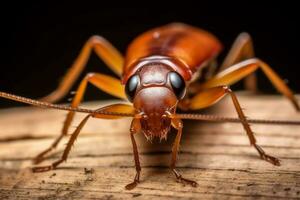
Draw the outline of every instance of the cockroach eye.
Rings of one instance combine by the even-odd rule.
[[[175,72],[170,72],[168,75],[169,80],[173,90],[178,99],[182,99],[184,96],[186,91],[185,82],[183,78],[178,73],[174,71]]]
[[[140,82],[140,79],[138,75],[133,75],[127,82],[125,88],[125,92],[127,96],[128,100],[132,102],[138,86]]]

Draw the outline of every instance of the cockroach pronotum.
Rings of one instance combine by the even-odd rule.
[[[239,122],[243,125],[251,144],[258,152],[261,158],[275,165],[280,165],[279,159],[269,155],[257,144],[249,123],[289,124],[300,125],[300,121],[258,120],[246,118],[237,98],[229,86],[244,78],[246,89],[256,90],[256,81],[254,73],[257,69],[261,69],[277,90],[289,99],[298,112],[300,109],[299,105],[292,91],[288,88],[283,80],[263,61],[254,56],[253,46],[249,34],[243,33],[239,35],[221,66],[216,65],[216,58],[222,49],[222,45],[214,35],[204,30],[180,23],[173,23],[147,31],[139,36],[130,44],[124,57],[106,40],[99,36],[93,36],[89,39],[55,91],[38,101],[6,93],[0,92],[1,97],[41,107],[65,110],[69,111],[63,126],[62,132],[50,147],[35,157],[34,163],[37,164],[43,161],[48,153],[55,148],[62,138],[67,135],[68,130],[76,112],[89,113],[81,122],[72,134],[60,159],[47,166],[37,166],[32,168],[33,172],[41,172],[54,169],[66,160],[73,144],[89,117],[111,119],[126,117],[132,117],[130,129],[130,137],[132,142],[136,173],[133,181],[124,188],[133,189],[139,183],[141,169],[138,151],[134,136],[137,133],[143,133],[148,140],[155,138],[166,139],[171,126],[178,131],[172,149],[172,155],[170,167],[178,180],[196,187],[197,182],[184,178],[176,169],[176,160],[182,133],[183,124],[181,119]],[[52,104],[65,96],[70,90],[72,86],[86,65],[92,51],[94,51],[120,79],[98,73],[88,73],[80,84],[70,106]],[[84,95],[88,83],[92,84],[101,90],[116,97],[129,100],[133,105],[120,103],[111,105],[95,110],[91,110],[78,107]],[[175,109],[188,110],[196,110],[206,108],[216,103],[226,95],[230,96],[239,118],[229,118],[213,115],[189,114],[177,114]]]

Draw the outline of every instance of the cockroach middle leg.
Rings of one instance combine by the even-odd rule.
[[[250,141],[250,144],[254,146],[260,155],[262,159],[263,159],[275,165],[280,165],[280,161],[276,158],[265,153],[261,147],[257,144],[256,145],[256,140],[254,135],[244,114],[242,110],[238,100],[236,96],[231,90],[228,86],[218,86],[210,88],[209,88],[200,92],[191,99],[189,101],[187,105],[190,109],[194,110],[201,109],[211,106],[216,103],[221,99],[228,94],[229,94],[233,102],[235,108],[243,126],[247,134]]]
[[[218,86],[223,85],[231,85],[246,77],[250,74],[254,73],[257,69],[261,69],[276,89],[290,100],[293,105],[297,111],[300,111],[300,107],[298,102],[292,91],[279,76],[276,72],[274,72],[270,66],[264,62],[259,59],[255,58],[252,58],[236,64],[219,73],[214,77],[207,81],[202,84],[198,89],[201,90]]]
[[[190,184],[191,186],[195,187],[198,185],[195,181],[184,178],[182,176],[176,169],[176,162],[179,148],[182,134],[183,123],[182,122],[180,119],[172,119],[172,125],[178,130],[177,133],[172,149],[172,154],[170,167],[179,182],[184,183]]]
[[[71,106],[72,107],[77,108],[81,102],[85,93],[87,86],[88,83],[90,83],[99,89],[107,93],[119,98],[125,99],[126,97],[125,93],[124,92],[124,88],[121,84],[119,80],[110,76],[98,73],[90,73],[85,76],[85,77],[81,82],[76,92],[76,94],[72,101]],[[69,112],[64,123],[63,129],[62,132],[66,135],[73,119],[75,114],[75,112]]]
[[[247,59],[254,58],[255,56],[252,39],[250,35],[245,32],[238,35],[231,48],[221,65],[218,68],[218,73],[223,71],[231,67],[231,66]],[[257,78],[255,73],[253,73],[246,76],[244,82],[245,88],[250,91],[255,92],[257,91]],[[201,83],[197,82],[193,82],[190,86],[190,91],[197,94],[197,90],[202,89],[201,87]]]
[[[90,73],[85,76],[85,77],[81,82],[76,92],[74,99],[72,100],[71,107],[76,108],[78,107],[83,98],[88,83],[90,83],[95,86],[99,89],[106,92],[107,93],[117,97],[125,99],[126,98],[123,87],[118,79],[114,78],[110,76],[98,73]],[[75,112],[70,111],[67,115],[66,119],[65,119],[63,127],[62,132],[60,135],[54,142],[51,146],[36,156],[33,163],[37,164],[43,161],[46,154],[48,153],[56,147],[63,137],[67,135],[68,134],[68,130],[74,117],[75,113]]]
[[[139,159],[139,155],[136,142],[134,136],[134,134],[140,132],[140,123],[138,119],[133,119],[130,130],[130,135],[132,143],[133,149],[134,158],[136,171],[136,174],[134,179],[133,182],[132,182],[125,186],[125,187],[127,190],[131,190],[135,188],[139,182],[140,180],[140,176],[141,168]]]

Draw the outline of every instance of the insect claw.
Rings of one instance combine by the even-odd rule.
[[[137,186],[138,182],[136,181],[133,182],[125,186],[126,191],[127,190],[131,190],[135,188]]]
[[[49,171],[53,169],[53,166],[51,165],[48,166],[34,167],[31,168],[33,173],[36,173]]]
[[[193,187],[197,187],[198,185],[198,183],[194,181],[188,179],[182,178],[184,177],[179,177],[177,180],[177,182],[179,182],[183,184],[186,184],[184,183],[191,185]]]
[[[261,157],[262,159],[267,161],[268,162],[269,162],[274,165],[276,166],[280,166],[281,164],[280,160],[278,158],[265,154],[264,153]]]

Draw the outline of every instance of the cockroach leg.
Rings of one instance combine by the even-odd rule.
[[[130,190],[134,189],[136,187],[140,180],[140,176],[141,168],[139,159],[139,155],[136,142],[134,136],[135,133],[139,132],[140,128],[140,123],[138,119],[133,119],[130,130],[130,135],[132,143],[133,149],[134,158],[136,171],[136,174],[134,179],[133,182],[130,183],[125,186],[125,189]]]
[[[34,172],[43,172],[48,171],[54,169],[60,164],[67,159],[68,156],[72,147],[82,128],[86,123],[87,121],[91,116],[91,114],[90,114],[84,118],[74,132],[71,136],[69,140],[61,158],[50,165],[44,166],[33,167],[32,170]]]
[[[179,182],[184,184],[188,184],[192,186],[193,187],[197,187],[198,185],[198,183],[192,180],[187,179],[182,177],[182,176],[175,168],[171,170],[174,172],[174,173],[178,181]]]
[[[48,95],[40,99],[43,101],[50,102],[55,102],[59,100],[65,96],[70,90],[73,85],[85,67],[91,54],[92,50],[106,63],[108,67],[118,75],[121,76],[123,69],[123,65],[124,59],[122,55],[114,46],[101,36],[93,36],[86,42],[77,58],[75,60],[73,64],[63,78],[58,87],[58,88]]]
[[[250,144],[254,146],[259,153],[262,159],[263,159],[275,165],[280,165],[280,163],[278,159],[274,157],[270,156],[265,153],[261,147],[256,144],[256,140],[254,135],[250,127],[246,117],[243,112],[236,96],[231,90],[228,86],[217,86],[215,87],[209,88],[200,92],[191,99],[190,98],[189,104],[189,108],[194,110],[198,109],[202,109],[210,106],[214,104],[224,97],[227,94],[229,94],[233,102],[235,108],[237,112],[239,118],[247,134],[250,141]]]
[[[85,77],[81,82],[76,92],[76,94],[73,100],[72,99],[71,107],[75,107],[74,108],[78,107],[83,97],[86,90],[87,84],[90,83],[97,87],[97,88],[117,97],[125,99],[127,97],[125,96],[123,87],[118,79],[105,75],[97,73],[90,73],[85,76]],[[63,130],[63,134],[67,134],[70,125],[74,117],[75,113],[75,112],[70,111],[72,112],[69,112],[64,123]]]
[[[269,155],[265,153],[263,149],[258,145],[257,144],[253,144],[256,149],[260,155],[260,157],[264,160],[273,164],[273,165],[280,166],[281,164],[280,165],[280,160],[277,158]]]
[[[280,163],[279,159],[276,158],[265,153],[263,149],[258,145],[256,144],[256,140],[253,132],[252,129],[251,129],[246,117],[243,112],[236,96],[231,90],[231,89],[225,86],[224,89],[226,93],[229,93],[232,99],[234,105],[239,117],[240,118],[244,128],[245,129],[250,141],[250,144],[254,146],[260,155],[260,157],[264,160],[273,164],[274,165],[279,166],[280,164]]]
[[[259,59],[255,58],[252,58],[236,64],[219,73],[214,77],[201,85],[198,90],[201,90],[206,89],[222,85],[231,85],[253,73],[258,69],[261,69],[276,89],[290,100],[293,105],[297,111],[300,111],[300,107],[298,102],[292,91],[286,84],[272,68],[267,64]]]
[[[50,165],[46,166],[38,167],[34,167],[33,170],[35,172],[39,172],[48,171],[55,168],[61,163],[66,160],[73,144],[80,132],[82,128],[85,124],[87,121],[89,117],[99,118],[106,119],[115,119],[124,117],[126,115],[118,115],[117,113],[126,113],[130,114],[134,112],[134,108],[130,105],[124,104],[118,103],[120,104],[114,104],[100,108],[96,110],[95,110],[82,120],[78,127],[75,130],[71,136],[69,140],[62,156],[62,158]],[[43,159],[43,157],[42,157],[38,159]],[[112,114],[112,113],[116,113],[116,114]],[[47,150],[43,151],[46,152]]]
[[[183,126],[182,121],[179,119],[174,118],[173,117],[172,122],[173,127],[177,129],[178,130],[172,149],[172,155],[170,167],[179,182],[184,183],[190,184],[191,186],[195,187],[198,185],[195,181],[184,178],[182,176],[176,169],[176,163],[179,147],[182,134],[182,130]]]
[[[130,183],[125,186],[125,189],[130,190],[134,189],[137,185],[139,183],[140,175],[140,171],[137,171],[133,182]]]
[[[62,133],[51,145],[50,147],[49,147],[39,154],[33,159],[33,163],[35,164],[39,164],[40,163],[44,160],[45,160],[45,155],[50,152],[56,148],[60,141],[60,140],[66,135]]]
[[[76,108],[78,107],[83,97],[86,90],[87,84],[90,83],[97,87],[97,88],[117,97],[125,99],[126,98],[123,87],[118,79],[116,79],[110,76],[98,73],[90,73],[85,76],[85,77],[81,82],[76,92],[76,94],[73,100],[72,99],[71,107]],[[74,117],[75,113],[76,112],[70,111],[67,115],[67,116],[64,123],[61,135],[57,138],[51,146],[42,152],[34,158],[34,163],[37,164],[41,162],[45,159],[44,156],[49,152],[56,148],[56,147],[63,137],[67,135],[68,134],[68,130]]]
[[[220,67],[219,71],[222,71],[231,66],[246,59],[249,59],[255,57],[255,56],[252,39],[250,35],[248,33],[244,32],[240,34],[239,34],[235,41],[234,42],[229,52]],[[245,78],[244,83],[246,89],[256,93],[257,90],[257,78],[254,72]]]

